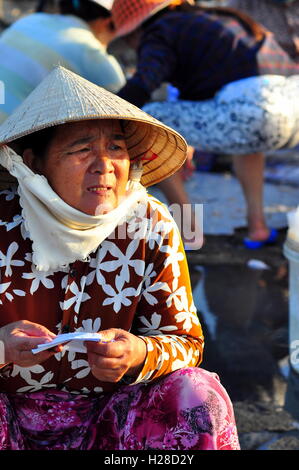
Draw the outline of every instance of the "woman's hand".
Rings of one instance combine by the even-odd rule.
[[[183,165],[180,169],[179,171],[183,181],[186,181],[191,178],[196,168],[194,163],[193,160],[194,148],[190,146],[188,146],[187,151],[187,157]]]
[[[0,339],[4,344],[5,357],[4,358],[4,363],[13,363],[21,367],[29,367],[43,362],[54,354],[60,351],[62,347],[56,347],[53,349],[34,354],[30,351],[39,344],[40,344],[52,341],[56,336],[56,335],[43,326],[26,320],[19,321],[8,324],[0,329]]]
[[[98,380],[106,382],[118,382],[125,374],[133,377],[137,377],[143,366],[146,356],[147,351],[146,344],[142,339],[124,330],[112,328],[101,332],[102,340],[97,343],[93,342],[84,342],[87,348],[89,365],[90,365],[92,373]]]

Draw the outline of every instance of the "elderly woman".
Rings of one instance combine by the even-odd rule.
[[[18,181],[18,192],[3,191],[1,201],[0,264],[1,268],[0,333],[3,353],[0,384],[0,449],[136,449],[239,449],[232,405],[217,376],[198,367],[202,359],[203,335],[192,298],[188,269],[178,229],[166,207],[147,193],[145,187],[161,180],[178,169],[185,160],[186,144],[181,136],[132,105],[59,66],[40,84],[0,129],[1,162]],[[38,348],[65,334],[76,333],[99,334],[97,341],[72,342],[43,350]]]

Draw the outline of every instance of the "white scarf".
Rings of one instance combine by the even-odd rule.
[[[97,216],[91,216],[73,208],[66,203],[53,191],[45,177],[34,173],[24,164],[23,159],[8,146],[3,146],[0,150],[0,164],[8,170],[19,181],[18,190],[25,227],[29,234],[32,244],[33,255],[32,260],[38,271],[55,271],[66,268],[69,264],[78,260],[87,261],[90,254],[96,251],[98,247],[113,231],[119,224],[125,221],[127,215],[141,202],[147,202],[147,193],[145,189],[139,182],[142,172],[139,168],[130,172],[130,177],[127,187],[127,195],[118,207],[106,214]]]

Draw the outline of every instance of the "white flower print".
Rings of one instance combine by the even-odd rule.
[[[132,216],[129,216],[127,220],[127,230],[130,235],[130,238],[135,238],[144,239],[149,230],[150,226],[150,220],[147,216],[147,204],[138,204],[137,208],[133,212]]]
[[[139,379],[140,382],[145,383],[150,382],[151,378],[155,371],[155,368],[154,370],[150,370]]]
[[[185,311],[182,311],[176,314],[175,317],[175,318],[178,323],[183,322],[182,328],[186,330],[188,332],[190,331],[192,327],[192,323],[195,324],[199,324],[199,321],[196,315],[192,314],[189,310]]]
[[[57,329],[57,334],[61,334],[62,333],[61,329],[62,327],[62,323],[61,321],[55,325]]]
[[[0,294],[2,294],[7,290],[11,283],[12,282],[6,282],[8,283],[4,283],[0,284]],[[2,301],[0,301],[0,304],[2,304]]]
[[[101,272],[101,263],[105,256],[106,256],[108,248],[104,243],[97,252],[97,254],[95,258],[91,258],[89,265],[92,268],[96,268],[92,271],[90,271],[86,277],[86,285],[89,285],[93,283],[95,277],[96,277],[97,283],[100,285],[107,283],[104,277]]]
[[[164,336],[160,336],[159,339],[162,342],[167,343],[171,346],[172,354],[172,358],[176,358],[178,354],[178,352],[180,352],[184,355],[185,348],[184,343],[187,341],[181,336],[179,337],[174,335],[170,337],[165,335]]]
[[[178,312],[175,316],[175,318],[178,323],[183,322],[182,328],[189,332],[192,327],[192,323],[199,326],[199,321],[195,307],[193,301],[191,304],[191,308],[189,308],[187,292],[185,285],[177,288],[178,282],[177,278],[175,278],[172,285],[173,291],[169,296],[166,303],[169,308],[173,303]]]
[[[64,291],[65,289],[65,293],[67,292],[69,287],[68,282],[69,275],[67,274],[62,278],[61,283],[61,287]]]
[[[21,367],[14,365],[11,375],[14,377],[19,374],[22,378],[28,385],[17,390],[17,392],[27,392],[31,391],[31,392],[40,390],[44,387],[54,387],[54,384],[48,384],[53,377],[54,374],[52,372],[48,372],[43,376],[41,377],[40,381],[32,380],[31,373],[40,374],[46,371],[43,366],[39,364],[28,367]]]
[[[26,295],[25,291],[18,289],[13,289],[13,293],[18,296],[24,296]]]
[[[125,306],[129,306],[133,302],[126,297],[137,296],[138,294],[138,290],[131,288],[126,288],[122,290],[118,289],[121,286],[117,284],[121,276],[116,276],[116,287],[117,291],[110,285],[106,284],[102,286],[104,291],[109,297],[104,300],[102,305],[108,305],[113,304],[113,309],[117,314],[121,308],[122,304]]]
[[[169,221],[172,221],[172,217],[167,206],[155,198],[154,197],[150,197],[149,200],[152,213],[159,212],[163,217],[165,219]]]
[[[143,289],[142,294],[147,301],[150,305],[154,305],[158,303],[158,300],[150,293],[156,292],[160,290],[163,290],[167,292],[171,292],[171,291],[167,283],[163,282],[152,282],[152,278],[154,278],[157,274],[153,269],[154,266],[153,263],[150,263],[145,270],[143,282],[145,286],[145,289]]]
[[[193,350],[191,349],[187,349],[189,350],[184,349],[182,352],[183,356],[183,359],[177,359],[173,361],[171,366],[171,370],[174,371],[178,369],[186,367],[186,366],[192,362],[193,358]]]
[[[55,384],[49,384],[50,380],[53,378],[54,374],[51,372],[47,372],[41,379],[40,381],[34,380],[27,380],[28,385],[30,386],[22,387],[16,391],[20,393],[30,392],[34,392],[46,387],[55,387]]]
[[[180,275],[180,269],[179,262],[184,260],[184,256],[182,252],[180,250],[179,252],[180,239],[178,234],[176,230],[173,233],[173,237],[172,246],[170,245],[164,245],[160,247],[160,251],[165,253],[168,255],[166,261],[165,259],[164,267],[166,268],[171,265],[174,277],[179,277]]]
[[[99,267],[99,268],[104,271],[111,273],[121,267],[119,278],[120,283],[119,286],[121,288],[124,284],[130,280],[130,267],[134,268],[137,275],[143,276],[144,273],[145,263],[142,259],[131,259],[139,245],[140,241],[136,239],[131,241],[128,246],[125,253],[120,250],[115,243],[106,240],[102,245],[117,259],[112,261],[102,262]]]
[[[6,226],[6,230],[9,231],[23,222],[23,218],[22,215],[19,214],[14,216],[12,221],[10,222],[2,221],[1,219],[0,223],[0,227],[2,225],[4,225]]]
[[[22,237],[24,240],[29,239],[30,239],[30,234],[26,227],[24,220],[23,219],[20,227],[20,229]]]
[[[172,223],[170,222],[161,221],[157,221],[153,226],[151,231],[149,231],[146,240],[150,249],[154,249],[156,243],[160,248],[162,246],[164,238],[165,239],[166,239],[172,228]]]
[[[150,206],[150,225],[147,231],[145,238],[148,245],[150,249],[154,249],[155,245],[156,243],[159,248],[162,244],[165,237],[171,232],[173,225],[172,219],[168,209],[166,205],[160,203],[154,198],[149,198]],[[164,216],[164,220],[158,220],[159,215],[157,214],[161,214]]]
[[[32,263],[32,253],[26,253],[24,259],[29,262]]]
[[[9,245],[6,256],[0,250],[0,267],[6,266],[5,275],[5,276],[9,277],[12,275],[12,271],[11,266],[23,266],[24,262],[20,260],[13,260],[13,256],[17,251],[19,247],[17,243],[16,242],[13,242]]]
[[[13,200],[16,195],[18,190],[18,186],[16,185],[8,189],[2,190],[0,193],[0,195],[6,195],[5,200],[8,201]]]
[[[145,325],[145,327],[139,328],[140,333],[147,335],[156,335],[163,334],[163,332],[166,332],[173,331],[177,330],[177,327],[173,325],[168,325],[160,327],[162,316],[156,313],[156,312],[152,314],[150,322],[144,315],[140,317],[141,322]]]
[[[153,270],[154,266],[153,262],[152,264],[151,262],[147,267],[144,273],[143,280],[144,283],[146,287],[149,287],[151,284],[151,278],[156,276],[157,275],[156,271]]]
[[[176,277],[173,281],[172,289],[174,290],[172,292],[167,299],[166,303],[169,308],[174,302],[175,308],[179,311],[184,310],[188,310],[188,300],[186,288],[185,286],[182,286],[178,288],[177,289],[178,281]]]
[[[69,309],[75,302],[75,306],[74,309],[76,313],[79,313],[81,302],[83,302],[90,299],[90,296],[86,293],[84,293],[84,289],[86,281],[86,276],[82,276],[80,283],[81,290],[80,288],[80,291],[77,284],[74,280],[69,287],[70,291],[75,295],[69,299],[62,301],[64,302],[60,302],[61,310],[65,310]]]
[[[9,283],[4,283],[0,284],[0,294],[3,294],[5,291],[5,297],[10,301],[12,301],[14,298],[12,294],[8,292],[6,292],[11,283],[12,282],[7,282]],[[17,289],[13,289],[13,293],[18,296],[24,296],[26,295],[25,291]],[[0,305],[4,304],[3,303],[0,299]]]
[[[73,360],[71,363],[71,368],[74,370],[80,368],[84,368],[82,369],[76,373],[74,377],[80,379],[84,378],[89,374],[91,369],[90,368],[88,361],[80,359],[81,360]]]
[[[160,346],[161,351],[158,358],[156,368],[157,371],[161,369],[165,361],[168,362],[170,358],[169,353],[164,349],[163,344],[158,345]]]
[[[158,301],[151,293],[163,290],[167,292],[171,292],[171,291],[167,283],[163,282],[156,282],[154,283],[143,290],[142,294],[146,300],[150,305],[154,305],[158,303]]]
[[[45,372],[45,370],[43,366],[39,364],[28,367],[21,367],[17,365],[14,364],[13,369],[10,376],[14,377],[19,374],[29,384],[28,379],[31,380],[31,373],[40,373]]]
[[[99,331],[101,326],[101,317],[100,319],[99,317],[94,320],[90,318],[82,321],[82,326],[76,329],[75,331],[82,332],[90,332],[90,333]]]
[[[46,288],[50,289],[54,288],[54,284],[52,280],[47,278],[51,275],[51,272],[47,271],[37,271],[33,263],[31,267],[32,271],[31,273],[24,273],[22,274],[22,278],[27,279],[32,279],[32,281],[30,289],[30,294],[32,295],[35,291],[39,290],[38,289],[41,282]]]

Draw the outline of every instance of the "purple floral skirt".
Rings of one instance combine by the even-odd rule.
[[[176,371],[163,378],[152,383],[121,386],[118,391],[99,397],[92,397],[53,390],[9,395],[0,392],[0,450],[141,450],[148,449],[171,450],[239,450],[239,445],[232,404],[217,375],[200,368],[188,368]]]

